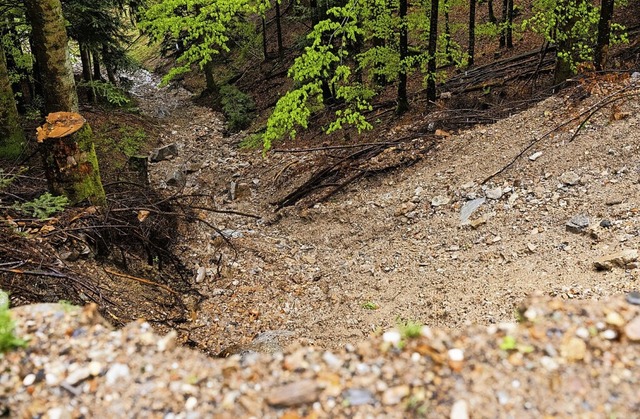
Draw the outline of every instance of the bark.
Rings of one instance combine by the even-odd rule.
[[[470,0],[469,3],[470,4],[469,11],[469,25],[468,48],[468,65],[471,66],[474,64],[475,46],[475,31],[476,9],[476,0]]]
[[[276,0],[275,3],[276,21],[277,39],[278,53],[280,58],[282,58],[284,54],[283,42],[282,35],[281,18],[280,7],[280,0]]]
[[[506,29],[508,25],[508,6],[509,0],[503,0],[502,5],[502,16],[501,21],[502,27],[500,33],[499,44],[501,48],[505,47],[506,45]]]
[[[407,94],[407,69],[405,61],[408,54],[408,43],[407,12],[408,0],[400,0],[399,3],[400,32],[399,41],[399,50],[401,65],[401,69],[399,75],[398,85],[396,114],[401,114],[405,112],[409,109]]]
[[[102,56],[105,66],[109,82],[115,86],[118,82],[116,76],[116,71],[112,60],[110,60],[110,52],[109,47],[106,43],[102,45]]]
[[[80,55],[82,67],[83,80],[87,82],[91,82],[93,78],[91,71],[91,55],[89,47],[85,44],[79,42]],[[87,87],[87,97],[89,102],[96,102],[96,96],[94,91],[92,87]]]
[[[41,144],[41,150],[43,157],[46,175],[51,192],[58,195],[66,196],[73,205],[86,201],[94,205],[105,205],[105,194],[102,184],[93,139],[93,134],[89,125],[85,123],[79,130],[69,135],[58,138],[51,137],[42,139]],[[51,113],[46,120],[51,121]]]
[[[431,0],[429,36],[428,45],[428,55],[429,57],[427,65],[427,99],[432,102],[436,100],[436,81],[435,83],[436,69],[437,33],[438,24],[439,2],[438,0]]]
[[[100,54],[95,50],[93,50],[92,52],[93,76],[94,80],[99,81],[103,80],[102,79],[102,73],[100,61]]]
[[[26,13],[32,28],[32,45],[34,54],[38,63],[42,85],[46,112],[67,111],[78,111],[78,100],[68,47],[68,40],[60,0],[25,0]]]
[[[507,48],[513,48],[513,20],[514,4],[513,0],[508,0],[508,5],[507,18],[508,24],[506,28],[506,44]]]
[[[493,4],[493,0],[488,0],[487,5],[488,3],[488,14],[489,22],[495,24],[497,23],[497,19],[494,12]]]
[[[449,63],[453,62],[453,58],[451,52],[451,33],[450,29],[449,8],[449,0],[443,0],[444,11],[445,29],[445,54]]]
[[[594,53],[594,65],[597,71],[601,71],[605,68],[606,64],[607,53],[610,42],[611,22],[614,9],[614,0],[602,0],[601,4],[600,15],[598,26],[598,30],[597,41]]]
[[[267,61],[268,59],[268,51],[267,38],[266,21],[265,17],[262,17],[262,43],[264,60]]]
[[[9,77],[4,49],[0,45],[0,158],[14,159],[20,156],[25,146],[25,137],[21,127],[18,113],[13,91]]]
[[[209,61],[203,68],[205,74],[206,86],[205,91],[210,94],[216,97],[219,95],[219,87],[217,84],[213,73],[214,69],[213,62]]]

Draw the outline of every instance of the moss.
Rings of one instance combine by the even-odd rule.
[[[13,93],[9,79],[9,76],[6,64],[6,60],[4,52],[0,45],[0,157],[12,159],[19,157],[23,150],[25,145],[25,137],[21,127]]]
[[[87,198],[93,205],[104,205],[106,202],[105,194],[101,179],[97,157],[93,140],[93,132],[87,122],[75,135],[79,150],[82,152],[82,161],[78,161],[78,167],[76,171],[76,178],[73,184],[75,202],[79,202]]]

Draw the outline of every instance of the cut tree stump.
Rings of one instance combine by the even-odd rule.
[[[73,205],[80,203],[86,200],[93,205],[103,205],[105,201],[105,193],[101,181],[98,163],[93,140],[93,134],[89,125],[80,114],[71,112],[56,112],[48,115],[45,124],[37,129],[37,139],[40,145],[50,191],[55,194],[66,196]]]

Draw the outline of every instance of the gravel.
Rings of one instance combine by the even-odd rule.
[[[25,306],[11,310],[20,337],[29,339],[28,347],[0,355],[0,411],[10,417],[152,417],[175,418],[222,417],[400,417],[415,416],[463,418],[474,417],[533,417],[550,416],[573,417],[631,417],[637,415],[640,348],[640,307],[622,296],[600,301],[564,301],[537,296],[519,309],[521,322],[447,330],[423,327],[419,337],[405,338],[401,330],[392,330],[334,352],[297,345],[271,355],[254,353],[222,359],[210,358],[199,352],[177,345],[174,331],[163,337],[155,334],[148,323],[138,321],[114,331],[92,305],[81,308],[52,304]]]

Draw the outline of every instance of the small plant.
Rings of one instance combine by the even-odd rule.
[[[251,96],[241,91],[236,87],[232,85],[225,85],[220,88],[222,110],[227,120],[228,126],[228,130],[232,132],[236,132],[248,127],[255,116],[256,106]]]
[[[141,128],[135,129],[135,130],[129,127],[123,127],[119,129],[122,138],[118,141],[117,148],[122,152],[128,157],[134,156],[138,154],[142,146],[147,139],[147,135],[145,131]]]
[[[0,290],[0,353],[4,353],[14,349],[26,346],[27,342],[23,339],[19,339],[14,333],[15,325],[11,318],[9,311],[9,298],[7,293]]]
[[[59,212],[63,211],[70,201],[64,196],[54,196],[47,192],[32,201],[12,205],[14,209],[20,212],[31,215],[41,220],[46,219]]]
[[[7,173],[2,169],[0,169],[0,192],[7,188],[23,173],[27,171],[27,167],[20,167],[16,173]]]
[[[118,107],[123,107],[130,104],[131,101],[124,91],[110,83],[96,80],[92,81],[79,83],[79,86],[89,88],[99,97],[107,101],[110,105]]]
[[[367,301],[362,304],[362,308],[368,310],[376,310],[380,307],[377,304],[371,301]]]
[[[499,348],[504,351],[517,351],[521,353],[530,353],[534,351],[533,346],[529,345],[519,344],[514,336],[507,335],[502,340],[499,345]]]
[[[71,312],[77,309],[78,307],[71,302],[67,300],[60,300],[59,299],[58,304],[60,304],[64,312]]]
[[[408,320],[397,319],[397,328],[400,332],[403,339],[410,339],[419,337],[421,335],[423,326],[421,323]]]

